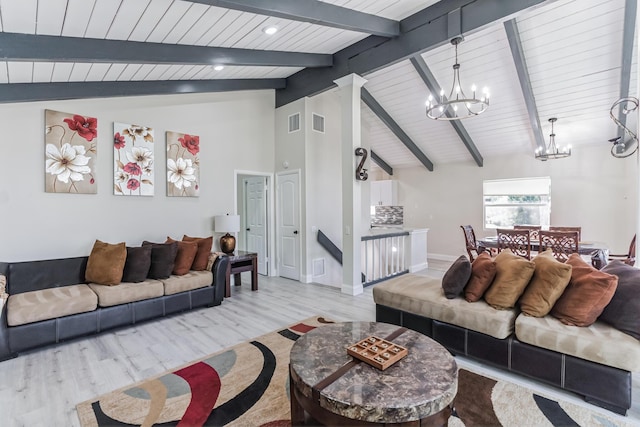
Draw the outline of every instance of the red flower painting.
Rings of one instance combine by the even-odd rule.
[[[79,115],[74,115],[73,119],[67,118],[63,121],[68,124],[69,129],[77,132],[77,134],[88,141],[92,141],[93,139],[97,137],[97,119],[90,117],[86,117]]]
[[[185,148],[194,156],[199,153],[199,136],[184,134],[184,137],[177,139],[181,144],[181,146]]]
[[[136,179],[132,178],[128,180],[127,184],[127,188],[130,190],[135,190],[139,188],[140,186],[140,182]]]
[[[114,136],[114,148],[120,150],[118,149],[124,148],[126,144],[125,141],[125,137],[118,132],[116,132]]]

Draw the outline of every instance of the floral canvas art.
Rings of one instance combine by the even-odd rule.
[[[154,168],[154,134],[152,128],[143,126],[119,123],[114,123],[114,195],[154,196],[153,174]]]
[[[76,114],[71,114],[45,109],[45,191],[53,193],[73,193],[96,194],[97,188],[94,171],[97,154],[97,119]]]
[[[166,132],[167,156],[167,196],[190,197],[199,197],[199,154],[200,150],[199,141],[199,136],[188,134],[173,132]]]

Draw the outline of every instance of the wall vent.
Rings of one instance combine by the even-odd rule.
[[[290,133],[295,132],[300,130],[300,113],[295,113],[295,114],[288,116],[288,132]]]
[[[324,258],[320,258],[318,259],[314,259],[313,262],[313,275],[314,277],[323,276],[325,273],[325,260]]]
[[[312,130],[317,132],[324,133],[325,131],[325,117],[314,113],[312,115]]]

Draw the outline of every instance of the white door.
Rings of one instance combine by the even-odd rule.
[[[247,251],[258,253],[258,273],[264,275],[268,275],[267,266],[267,214],[266,181],[266,177],[257,176],[244,179],[245,190],[246,226],[246,245]]]
[[[296,280],[300,280],[300,213],[299,182],[299,174],[297,172],[280,175],[278,177],[278,233],[279,275],[283,277]]]

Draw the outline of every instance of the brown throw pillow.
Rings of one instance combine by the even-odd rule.
[[[601,271],[618,276],[618,285],[610,303],[604,309],[599,319],[610,324],[617,329],[634,337],[640,341],[640,270],[626,264],[618,260],[614,260],[606,266]]]
[[[471,265],[471,276],[464,290],[466,300],[470,302],[475,302],[481,299],[487,289],[491,286],[496,274],[496,267],[494,262],[489,253],[483,252],[477,257]]]
[[[446,298],[451,299],[458,297],[462,292],[471,274],[471,264],[465,255],[461,255],[451,266],[444,275],[442,281],[442,286]]]
[[[177,253],[173,270],[173,274],[178,276],[187,274],[190,270],[197,253],[198,247],[197,242],[181,241],[176,241],[168,237],[166,243],[171,243],[176,242],[178,246]]]
[[[535,270],[533,276],[519,302],[522,312],[528,315],[536,317],[544,317],[550,312],[553,306],[560,297],[569,283],[571,276],[572,269],[571,265],[557,261],[555,258],[551,249],[548,249],[540,253],[532,260],[535,266]]]
[[[148,277],[152,279],[165,279],[169,277],[173,270],[178,247],[177,242],[169,243],[154,243],[146,241],[143,241],[142,245],[145,246],[149,245],[152,247],[151,256],[151,266],[149,270]]]
[[[512,253],[510,249],[504,249],[495,257],[496,271],[496,275],[494,281],[484,295],[486,302],[493,307],[497,309],[508,309],[513,308],[528,284],[534,272],[534,266],[533,262]]]
[[[572,254],[566,263],[572,266],[571,280],[564,292],[553,307],[551,314],[565,324],[579,326],[588,326],[594,323],[605,307],[611,300],[618,285],[618,277],[596,269],[582,260],[579,254]]]
[[[147,245],[148,246],[132,247],[127,247],[127,255],[122,278],[122,282],[135,283],[144,282],[147,278],[151,263],[151,246]]]
[[[125,242],[115,244],[111,244],[96,240],[88,259],[85,274],[86,281],[97,284],[106,285],[118,285],[121,281],[127,254]]]
[[[193,241],[197,242],[198,248],[196,256],[191,267],[191,270],[202,271],[206,269],[208,261],[209,255],[210,255],[213,243],[213,235],[205,238],[191,237],[184,235],[182,241],[192,242]]]

